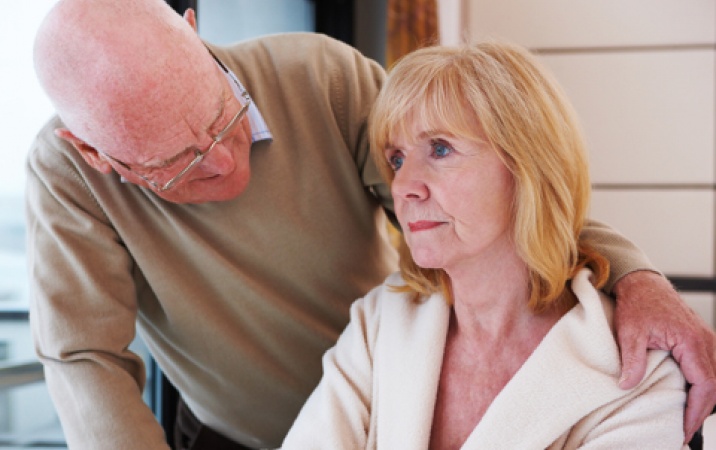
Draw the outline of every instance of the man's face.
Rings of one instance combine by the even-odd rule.
[[[243,106],[235,96],[231,85],[196,33],[194,13],[189,9],[183,22],[164,2],[137,2],[126,8],[114,8],[117,4],[108,2],[91,11],[79,14],[80,2],[62,2],[38,33],[35,54],[36,67],[42,84],[68,128],[55,130],[57,135],[74,145],[89,165],[103,173],[117,172],[128,181],[152,190],[161,198],[178,203],[197,203],[231,199],[243,192],[249,181],[250,129],[246,117],[231,123]],[[107,20],[111,14],[122,15],[123,21]],[[79,24],[68,27],[67,22]]]
[[[128,111],[122,118],[124,131],[106,130],[107,135],[117,134],[116,139],[101,139],[106,145],[97,145],[98,156],[128,181],[152,190],[163,199],[176,203],[198,203],[228,200],[242,193],[246,187],[250,177],[249,154],[251,144],[249,123],[245,115],[249,102],[242,96],[240,101],[233,92],[229,83],[217,66],[209,79],[203,79],[193,93],[168,93],[161,104],[169,105],[159,109],[155,102],[144,110],[137,104],[126,105],[118,111]]]

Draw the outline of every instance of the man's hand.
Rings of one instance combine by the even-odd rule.
[[[615,324],[618,343],[621,349],[622,369],[620,388],[629,389],[637,385],[645,375],[647,355],[647,349],[670,350],[690,386],[684,420],[684,430],[687,443],[716,405],[716,334],[681,299],[669,281],[660,275],[649,271],[638,271],[626,275],[617,282],[613,290],[617,299],[616,303]]]

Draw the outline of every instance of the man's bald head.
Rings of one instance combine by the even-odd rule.
[[[216,70],[210,56],[191,26],[162,0],[61,0],[48,15],[41,26],[36,39],[34,57],[38,78],[68,128],[79,138],[97,148],[112,148],[120,142],[125,146],[139,145],[153,126],[159,126],[168,112],[181,114],[190,106],[197,94],[216,95]]]

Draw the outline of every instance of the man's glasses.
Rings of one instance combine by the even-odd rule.
[[[142,174],[135,171],[127,164],[105,153],[98,150],[98,152],[122,167],[140,178],[148,184],[157,192],[164,192],[177,185],[178,182],[203,161],[206,156],[233,130],[247,112],[251,103],[251,98],[245,90],[242,90],[241,94],[244,104],[222,131],[212,137],[212,142],[206,150],[195,149],[193,152],[194,157],[183,169],[165,183],[159,183]],[[219,60],[212,54],[223,71],[227,70]]]

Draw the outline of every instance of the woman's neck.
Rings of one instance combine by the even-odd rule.
[[[466,337],[492,340],[499,342],[506,337],[530,340],[529,337],[541,339],[565,311],[551,310],[536,315],[528,306],[530,293],[528,268],[515,251],[490,259],[483,259],[472,264],[448,271],[454,302],[454,322],[450,325],[455,327],[453,331]]]

